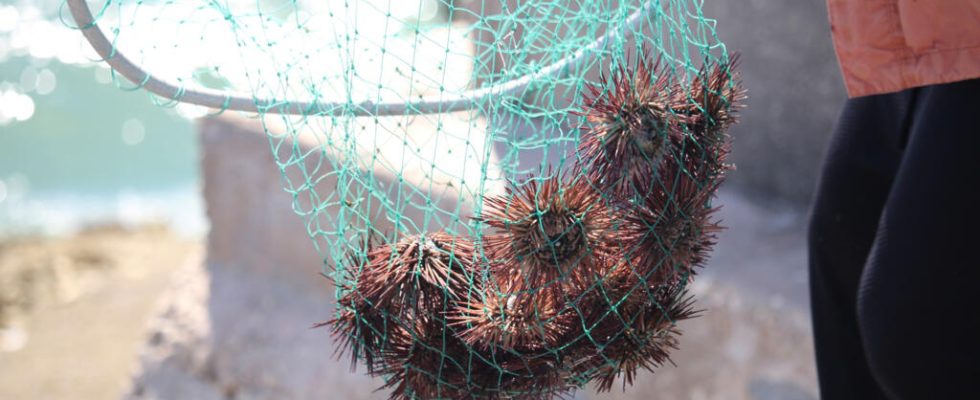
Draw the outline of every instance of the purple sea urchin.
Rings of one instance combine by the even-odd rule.
[[[548,349],[556,346],[573,321],[571,310],[567,309],[566,302],[556,296],[555,291],[543,291],[539,293],[506,293],[491,289],[485,291],[484,297],[469,303],[457,310],[453,324],[461,327],[460,337],[469,344],[486,349],[500,348],[504,350],[517,350],[524,353],[531,353]],[[520,286],[512,284],[504,284],[500,286]]]
[[[620,307],[612,307],[616,312],[605,314],[595,326],[591,334],[600,345],[586,357],[589,361],[583,364],[583,368],[587,367],[590,380],[594,380],[598,391],[608,391],[618,376],[623,376],[623,386],[631,385],[641,368],[651,371],[669,361],[669,353],[677,347],[677,338],[680,334],[676,322],[696,316],[698,312],[693,309],[693,301],[678,285],[658,285],[650,288],[652,295],[643,301],[624,301]],[[635,288],[631,291],[638,293],[645,291]],[[623,293],[626,297],[631,294]]]
[[[668,172],[660,182],[640,183],[638,190],[643,196],[630,212],[625,214],[623,237],[630,241],[630,261],[633,272],[653,281],[670,281],[683,277],[688,277],[695,272],[694,267],[702,265],[710,249],[716,241],[716,233],[723,229],[713,217],[717,209],[708,205],[717,187],[717,182],[702,186],[692,178],[682,173],[676,173],[676,164],[669,162],[664,170]]]
[[[496,231],[485,237],[484,248],[498,283],[506,285],[497,289],[509,294],[546,289],[559,292],[563,286],[584,284],[590,280],[597,259],[609,251],[609,232],[611,219],[601,194],[581,180],[570,181],[558,174],[542,181],[531,179],[517,188],[508,188],[506,195],[488,197],[481,219]]]
[[[421,318],[432,315],[445,309],[446,305],[446,297],[454,297],[466,292],[466,264],[472,260],[472,246],[468,241],[442,233],[437,233],[404,238],[390,246],[377,246],[367,253],[367,262],[357,278],[357,292],[374,307],[396,311],[400,314],[413,314]]]
[[[593,85],[588,87],[587,106],[581,113],[591,125],[585,132],[578,150],[585,164],[591,166],[592,178],[602,186],[620,193],[628,193],[633,182],[652,178],[657,167],[668,151],[668,146],[672,139],[676,141],[683,133],[671,108],[671,100],[678,97],[679,87],[677,82],[672,82],[667,74],[659,73],[660,62],[640,57],[633,61],[628,60],[608,78],[609,85]],[[607,83],[607,78],[603,76],[600,80]]]
[[[381,352],[384,362],[379,374],[388,377],[384,387],[392,390],[389,397],[391,400],[469,398],[467,383],[468,377],[467,368],[453,358],[467,353],[466,346],[453,336],[453,331],[442,329],[444,325],[436,329],[428,329],[406,341],[394,341]]]
[[[443,329],[428,329],[426,334],[414,337],[413,340],[396,342],[381,352],[381,358],[385,360],[379,374],[387,377],[385,388],[391,388],[390,400],[422,399],[534,399],[547,398],[567,388],[555,363],[543,357],[529,358],[513,352],[479,350],[460,341],[456,330],[443,324]]]
[[[410,340],[412,336],[429,327],[441,330],[442,325],[430,321],[452,307],[449,300],[467,292],[465,272],[472,257],[472,246],[468,241],[441,233],[404,238],[391,246],[369,238],[360,250],[348,256],[349,269],[354,276],[339,288],[342,294],[338,302],[338,316],[326,324],[331,326],[333,334],[344,344],[341,351],[350,351],[352,359],[363,358],[370,373],[380,365],[376,357],[387,346]]]
[[[634,61],[628,59],[608,78],[601,78],[606,84],[589,86],[585,109],[579,113],[589,122],[579,146],[579,153],[594,182],[624,197],[634,197],[636,184],[663,176],[660,170],[664,160],[672,158],[684,160],[684,165],[694,174],[707,180],[714,179],[725,169],[723,162],[729,150],[728,140],[724,132],[735,120],[735,114],[745,96],[733,69],[737,64],[739,56],[733,55],[727,63],[706,64],[689,84],[679,80],[670,80],[669,75],[660,70],[660,62],[641,56]]]

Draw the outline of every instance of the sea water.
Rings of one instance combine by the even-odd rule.
[[[0,237],[25,234],[68,234],[86,226],[106,223],[136,225],[149,222],[164,223],[182,233],[200,235],[206,228],[199,188],[198,151],[193,121],[209,111],[180,103],[163,107],[149,94],[110,72],[71,22],[63,0],[0,0]],[[445,72],[451,60],[472,61],[467,53],[448,55],[441,46],[462,41],[464,30],[451,34],[437,0],[369,1],[352,4],[344,0],[298,2],[291,0],[229,0],[224,2],[133,0],[89,3],[102,29],[122,53],[163,80],[265,98],[315,99],[398,100],[408,95],[392,88],[418,88],[425,83],[400,71],[414,70],[415,53],[441,55],[443,64],[429,66]],[[337,62],[338,53],[357,60],[361,76],[350,80],[345,62]],[[361,39],[355,47],[341,51],[331,50],[345,46],[351,33]],[[439,32],[418,40],[418,27]],[[279,75],[283,71],[296,72],[288,79]],[[444,72],[429,72],[431,76],[445,77]]]
[[[163,223],[186,235],[200,235],[206,228],[199,188],[198,152],[192,119],[198,115],[185,109],[159,107],[145,92],[119,90],[109,71],[85,45],[80,34],[61,23],[57,17],[59,2],[12,2],[0,3],[0,237],[29,234],[56,235],[69,234],[88,225]]]

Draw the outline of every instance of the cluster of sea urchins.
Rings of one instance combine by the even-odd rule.
[[[684,287],[705,259],[719,229],[710,202],[725,173],[730,140],[726,132],[744,95],[733,70],[737,57],[724,63],[709,63],[690,81],[673,80],[653,60],[641,58],[620,67],[590,90],[582,115],[588,122],[578,153],[582,156],[575,170],[534,177],[508,189],[506,194],[485,197],[485,210],[476,218],[491,229],[478,240],[440,233],[403,237],[391,243],[370,240],[350,256],[344,270],[348,275],[339,287],[339,315],[328,323],[354,361],[363,360],[370,374],[384,376],[392,398],[536,398],[557,396],[594,381],[600,390],[609,390],[619,375],[629,385],[641,368],[651,370],[667,362],[679,335],[675,322],[696,315]]]

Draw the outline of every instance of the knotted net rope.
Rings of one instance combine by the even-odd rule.
[[[107,58],[122,55],[148,73],[118,80],[126,89],[145,87],[163,96],[159,103],[205,114],[239,110],[262,123],[294,208],[323,259],[322,273],[336,286],[335,316],[325,323],[354,365],[383,378],[392,398],[534,398],[560,396],[592,382],[601,390],[610,390],[618,378],[630,384],[641,369],[653,369],[667,362],[680,332],[675,323],[697,315],[686,287],[708,255],[719,229],[711,201],[726,172],[730,140],[726,132],[743,97],[734,68],[738,64],[715,35],[715,21],[703,15],[701,1],[407,0],[191,0],[181,1],[91,1],[92,21],[75,26],[84,31],[97,24],[112,46]]]

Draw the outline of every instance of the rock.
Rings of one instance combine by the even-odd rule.
[[[338,360],[327,329],[310,329],[313,324],[333,318],[332,285],[321,274],[323,263],[300,218],[293,211],[292,196],[282,191],[281,174],[273,159],[265,133],[254,124],[230,118],[203,119],[200,126],[203,155],[204,195],[211,226],[207,242],[207,259],[178,276],[151,331],[138,370],[126,399],[263,399],[330,398],[365,399],[383,397],[372,392],[381,382],[351,371],[347,360]]]
[[[123,227],[115,226],[88,227],[70,236],[33,237],[27,236],[4,240],[0,245],[0,372],[0,399],[111,398],[120,394],[129,383],[128,376],[137,363],[136,354],[145,344],[146,322],[155,309],[155,301],[166,289],[176,267],[192,262],[200,267],[203,248],[197,243],[158,226]]]

